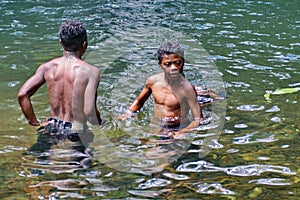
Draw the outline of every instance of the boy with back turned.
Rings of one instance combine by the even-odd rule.
[[[184,52],[179,43],[171,41],[167,41],[161,45],[157,52],[158,63],[164,72],[150,76],[146,81],[144,87],[138,96],[130,105],[125,112],[122,118],[125,119],[131,116],[133,112],[135,112],[141,109],[147,99],[152,95],[154,99],[154,116],[160,121],[162,129],[159,134],[164,135],[165,134],[172,137],[191,130],[199,125],[201,120],[203,119],[201,109],[196,99],[196,94],[194,86],[189,81],[185,79],[183,72],[184,60]],[[190,122],[188,119],[189,110],[191,112],[194,119]]]
[[[70,20],[61,24],[60,29],[60,42],[63,48],[63,54],[61,57],[53,59],[39,66],[34,75],[26,81],[19,91],[18,96],[18,100],[22,110],[29,124],[34,126],[47,125],[53,125],[49,127],[50,129],[54,127],[57,132],[57,128],[78,130],[86,132],[88,128],[87,125],[88,122],[94,125],[100,125],[102,120],[101,119],[100,114],[96,106],[97,90],[100,74],[99,69],[89,64],[81,59],[86,50],[88,45],[87,34],[84,24],[75,20]],[[51,118],[42,123],[36,117],[30,98],[45,82],[48,88],[51,110]]]

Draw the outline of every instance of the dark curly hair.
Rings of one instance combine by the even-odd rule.
[[[63,47],[66,51],[73,52],[77,51],[81,44],[82,45],[87,39],[87,33],[84,24],[79,21],[75,20],[69,20],[61,24],[59,31],[61,42],[61,43]]]
[[[184,59],[184,51],[181,47],[179,43],[180,42],[174,41],[167,41],[163,43],[157,51],[157,58],[160,63],[162,60],[162,56],[165,54],[176,54],[180,56]]]

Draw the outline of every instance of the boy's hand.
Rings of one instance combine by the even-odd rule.
[[[185,136],[185,132],[177,131],[179,132],[170,132],[168,136],[172,139],[180,139],[181,137],[181,139]]]
[[[173,139],[178,136],[182,134],[180,131],[176,131],[172,132],[169,132],[168,135],[171,139]]]
[[[48,120],[47,119],[43,121],[40,123],[40,126],[44,127],[45,126],[49,124]]]
[[[30,120],[28,123],[33,126],[40,126],[40,123],[38,121],[34,122],[30,122]]]
[[[129,110],[126,110],[123,115],[121,115],[117,116],[117,119],[120,120],[125,120],[129,118],[133,115],[133,112]]]

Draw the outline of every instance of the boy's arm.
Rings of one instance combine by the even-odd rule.
[[[18,93],[18,100],[22,110],[29,124],[35,126],[39,126],[40,124],[36,117],[30,98],[45,82],[44,75],[44,68],[45,67],[41,66],[36,70],[36,73],[24,83]]]
[[[122,119],[125,119],[129,117],[135,112],[141,109],[144,104],[146,101],[150,96],[152,92],[150,85],[148,80],[147,80],[144,87],[141,92],[138,96],[130,105],[127,109],[122,117]]]
[[[84,98],[84,113],[90,123],[94,125],[100,125],[102,120],[100,116],[100,113],[98,109],[97,108],[96,101],[97,103],[97,89],[99,84],[100,78],[100,74],[99,70],[95,70],[92,75],[91,75],[85,91]]]
[[[189,106],[193,117],[193,121],[186,127],[181,130],[180,131],[180,132],[176,134],[178,134],[188,132],[200,125],[200,121],[203,120],[202,112],[201,108],[198,103],[196,99],[196,92],[192,86],[192,88],[188,87],[190,88],[186,91],[186,95]]]
[[[191,109],[192,115],[195,121],[195,119],[196,119],[200,121],[204,119],[201,106],[200,105],[198,101],[197,100],[197,93],[196,89],[192,84],[192,90],[190,90],[188,91],[189,95],[187,97],[190,109]],[[192,91],[194,92],[191,92]]]

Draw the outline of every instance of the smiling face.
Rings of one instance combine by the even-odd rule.
[[[159,62],[159,64],[164,71],[166,76],[171,79],[177,78],[177,77],[182,75],[184,62],[184,59],[180,56],[176,54],[164,54],[163,53],[161,62]]]

